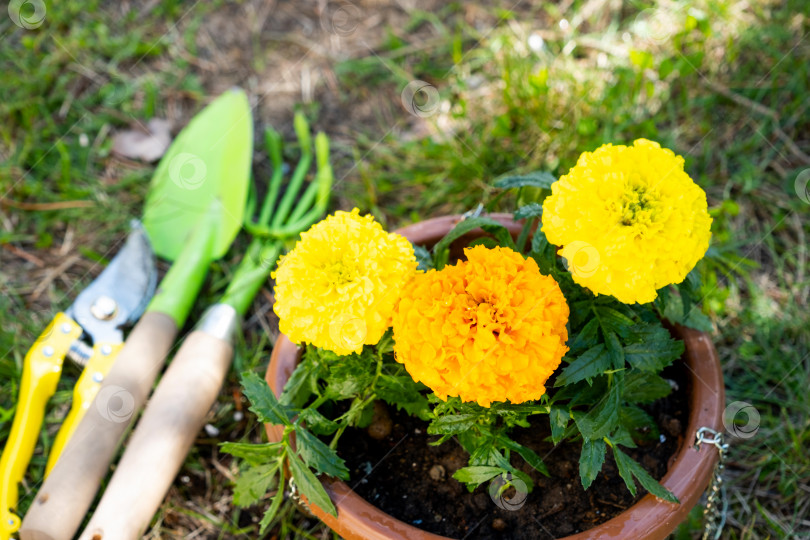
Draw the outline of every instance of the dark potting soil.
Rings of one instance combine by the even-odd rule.
[[[456,470],[467,465],[468,455],[454,439],[439,446],[429,445],[439,437],[426,435],[427,423],[388,408],[392,424],[390,435],[379,441],[371,437],[367,430],[349,429],[340,440],[339,453],[346,461],[351,473],[349,484],[356,493],[380,509],[400,520],[430,532],[456,539],[492,539],[529,540],[558,538],[584,531],[608,520],[628,508],[646,493],[640,486],[636,498],[630,494],[618,472],[609,449],[601,472],[587,491],[583,490],[579,476],[580,443],[551,444],[548,417],[539,417],[535,426],[512,433],[515,440],[533,449],[544,461],[551,475],[547,478],[533,470],[518,456],[512,457],[512,464],[533,478],[535,487],[518,510],[505,510],[495,504],[489,494],[489,483],[485,483],[471,493],[460,483],[451,477]],[[682,362],[678,361],[661,374],[678,386],[669,396],[644,408],[655,419],[661,434],[661,438],[634,449],[623,449],[659,481],[666,472],[669,461],[682,443],[688,417],[689,380]],[[507,499],[516,495],[507,493]]]

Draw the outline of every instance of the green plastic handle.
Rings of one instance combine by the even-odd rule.
[[[216,214],[212,212],[200,222],[190,238],[186,246],[160,283],[156,292],[146,311],[151,312],[159,312],[170,316],[180,329],[184,324],[193,304],[204,282],[209,267],[213,258],[212,252],[217,218]]]

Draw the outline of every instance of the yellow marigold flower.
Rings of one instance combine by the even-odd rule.
[[[364,344],[376,344],[390,326],[395,305],[402,287],[416,273],[417,263],[412,246],[408,240],[398,234],[388,233],[369,215],[360,217],[358,208],[350,212],[338,211],[304,232],[294,249],[282,258],[272,277],[276,280],[274,312],[280,317],[280,330],[296,343],[304,342],[342,355],[361,351]]]
[[[557,282],[551,277],[540,274],[537,263],[507,248],[487,249],[484,245],[465,250],[466,260],[438,271],[434,270],[416,276],[404,292],[396,311],[393,322],[396,359],[403,364],[414,379],[428,385],[441,400],[453,395],[488,408],[493,401],[508,401],[519,403],[540,398],[545,392],[545,382],[557,367],[566,351],[568,306]]]
[[[566,260],[575,282],[597,294],[609,294],[626,304],[651,302],[657,297],[657,290],[667,285],[681,282],[703,256],[709,246],[711,219],[708,213],[705,192],[685,173],[683,158],[649,140],[639,139],[631,146],[605,144],[592,153],[584,152],[574,167],[551,186],[552,193],[543,204],[542,230],[551,244],[562,246],[558,253]]]

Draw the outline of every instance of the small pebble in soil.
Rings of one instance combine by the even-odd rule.
[[[446,472],[445,468],[441,465],[434,465],[429,472],[430,477],[435,481],[443,481],[446,476]]]
[[[507,529],[507,524],[504,519],[499,518],[495,518],[492,523],[492,528],[497,531],[503,531]]]
[[[241,411],[235,411],[233,415],[233,421],[238,422],[242,421],[244,417],[244,413]]]
[[[393,427],[393,423],[386,407],[382,401],[376,401],[374,404],[373,414],[371,424],[367,427],[367,432],[370,437],[376,440],[383,440],[390,435]]]
[[[568,478],[572,477],[573,467],[572,462],[564,461],[559,464],[558,470],[558,474],[563,477]]]
[[[205,424],[204,429],[207,435],[211,437],[216,437],[220,434],[220,430],[211,424]]]
[[[659,440],[662,444],[666,442],[666,436],[664,434],[660,434]]]
[[[670,417],[666,417],[663,422],[663,428],[670,436],[677,437],[682,434],[682,425],[680,421],[676,418]]]

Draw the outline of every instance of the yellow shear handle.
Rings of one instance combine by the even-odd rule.
[[[112,366],[119,352],[123,348],[123,343],[116,344],[95,344],[92,354],[74,388],[72,406],[53,442],[53,446],[47,462],[45,473],[46,477],[55,465],[65,446],[99,391],[102,382]]]
[[[0,460],[0,540],[8,540],[11,534],[19,529],[21,519],[10,511],[16,508],[18,500],[18,485],[22,480],[35,448],[39,435],[47,402],[54,393],[60,377],[64,358],[73,342],[81,336],[82,328],[64,313],[58,313],[25,356],[19,397],[9,437]]]

